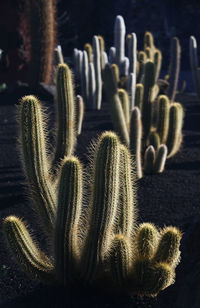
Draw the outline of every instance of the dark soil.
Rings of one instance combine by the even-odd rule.
[[[194,95],[184,94],[177,97],[176,101],[180,101],[183,105],[186,113],[184,125],[184,139],[181,151],[173,158],[167,161],[165,172],[159,175],[146,176],[138,182],[138,197],[139,221],[144,222],[150,221],[161,227],[168,225],[179,226],[183,233],[182,248],[182,261],[177,269],[177,276],[175,284],[159,294],[156,299],[152,299],[108,297],[97,293],[93,290],[74,289],[65,291],[58,287],[52,286],[47,286],[27,278],[14,261],[7,248],[2,232],[0,231],[0,305],[5,308],[14,307],[102,307],[155,307],[160,308],[171,307],[188,308],[193,306],[175,306],[184,278],[200,256],[199,232],[200,210],[199,186],[200,180],[200,103]],[[25,85],[17,86],[9,92],[0,95],[0,199],[0,221],[8,215],[13,214],[24,218],[28,223],[33,233],[43,247],[45,247],[45,239],[37,223],[37,219],[30,207],[27,197],[27,189],[25,184],[20,162],[16,148],[18,130],[15,115],[16,108],[15,104],[22,95],[27,94],[29,90]],[[87,154],[90,141],[103,131],[112,129],[108,106],[104,105],[101,111],[86,111],[82,133],[77,141],[76,153],[84,164],[88,163]],[[51,94],[41,87],[39,95],[43,100],[53,118],[53,100]]]

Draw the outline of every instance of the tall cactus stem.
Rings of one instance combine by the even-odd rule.
[[[93,39],[93,58],[95,71],[96,85],[96,94],[95,92],[96,106],[97,110],[99,110],[101,109],[102,97],[102,86],[101,69],[101,56],[99,40],[97,36],[94,36]]]
[[[77,130],[77,135],[80,135],[82,130],[82,126],[84,115],[84,105],[83,98],[79,95],[76,96],[77,108],[76,122]]]

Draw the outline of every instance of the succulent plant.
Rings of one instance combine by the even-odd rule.
[[[155,296],[162,290],[174,282],[175,268],[181,258],[179,249],[181,234],[178,229],[171,227],[166,228],[160,231],[152,224],[137,224],[136,187],[134,174],[132,170],[131,156],[127,148],[119,142],[117,135],[112,132],[104,132],[99,138],[93,151],[93,159],[91,163],[91,172],[87,174],[90,192],[86,194],[83,190],[85,186],[82,166],[77,157],[69,156],[63,158],[59,172],[56,187],[52,184],[47,173],[38,173],[36,177],[44,176],[49,189],[53,190],[54,201],[52,221],[44,199],[43,204],[44,210],[38,208],[38,198],[34,193],[32,197],[38,216],[42,215],[44,229],[47,233],[49,245],[49,251],[44,253],[30,234],[29,227],[25,225],[21,219],[15,216],[7,216],[3,222],[3,229],[8,243],[18,263],[27,274],[46,283],[56,283],[66,286],[73,285],[77,283],[98,288],[100,286],[107,291],[129,295],[136,294],[150,296]],[[28,120],[21,127],[21,134],[26,137],[21,140],[21,144],[23,155],[29,161],[33,161],[33,153],[39,163],[46,155],[41,151],[30,151],[33,131]],[[31,98],[23,100],[23,113],[26,121],[27,112],[36,121],[40,116],[36,107],[35,99]],[[44,125],[37,124],[41,138],[45,144]],[[24,168],[27,178],[33,176],[32,183],[36,186],[35,182],[36,174]],[[35,147],[39,148],[42,142],[38,136],[35,140]],[[88,196],[86,209],[83,203],[83,196]],[[40,179],[42,183],[45,179]]]

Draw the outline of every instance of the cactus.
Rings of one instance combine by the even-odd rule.
[[[107,57],[107,54],[105,52],[105,43],[104,38],[100,35],[96,36],[98,37],[100,49],[100,54],[101,62],[100,60],[101,64],[101,70],[103,70],[105,66],[105,64],[109,61],[106,61],[105,57],[105,53]]]
[[[84,49],[87,53],[88,57],[88,61],[89,63],[93,62],[93,50],[91,44],[87,43],[84,45]]]
[[[169,71],[169,84],[168,95],[171,102],[174,102],[176,94],[178,83],[180,67],[180,61],[181,49],[179,41],[177,37],[173,37],[172,39],[171,46],[170,64]]]
[[[30,21],[31,48],[30,78],[29,84],[33,89],[37,89],[40,82],[49,83],[51,79],[52,65],[53,59],[53,55],[55,44],[55,5],[54,0],[44,1],[40,0],[36,1],[32,0],[28,0],[27,3],[28,10],[28,14]]]
[[[194,84],[196,92],[199,98],[200,98],[200,75],[198,59],[197,50],[197,42],[194,36],[191,36],[190,39],[190,63],[193,79]]]
[[[76,120],[77,134],[80,135],[82,130],[82,126],[84,115],[84,103],[82,97],[79,95],[76,96],[77,106],[77,115]]]
[[[101,69],[101,54],[99,40],[97,36],[94,36],[93,39],[93,46],[94,56],[93,54],[94,62],[95,73],[96,83],[96,90],[95,95],[96,105],[96,109],[99,110],[101,109],[102,93],[102,86]]]
[[[125,120],[128,128],[130,119],[129,112],[129,98],[127,92],[123,89],[118,89],[118,92],[122,107],[124,114]]]
[[[88,85],[89,105],[90,105],[92,109],[96,109],[96,80],[95,76],[94,63],[92,62],[90,62],[89,65],[88,83]]]
[[[116,18],[115,22],[114,31],[114,45],[116,52],[115,59],[115,63],[118,64],[120,71],[120,76],[121,74],[121,65],[124,60],[125,54],[125,39],[126,29],[123,17],[119,15]]]
[[[147,223],[138,226],[136,222],[137,211],[136,206],[136,192],[135,177],[132,171],[130,154],[125,146],[121,144],[115,133],[111,132],[105,132],[99,138],[94,148],[93,159],[91,165],[90,179],[86,179],[91,191],[87,194],[89,207],[83,209],[83,173],[81,164],[76,157],[70,156],[63,159],[55,189],[56,198],[55,215],[52,231],[48,236],[50,251],[49,256],[39,249],[23,222],[15,216],[10,216],[4,219],[3,228],[7,241],[19,264],[27,274],[46,283],[58,283],[68,287],[77,283],[95,286],[104,285],[107,293],[109,291],[124,294],[135,294],[153,296],[174,282],[175,268],[181,259],[179,250],[181,235],[180,231],[173,227],[169,227],[159,232],[153,225]],[[31,127],[27,126],[27,139],[21,142],[30,144],[32,134]],[[36,113],[34,109],[32,119]]]
[[[75,114],[75,110],[74,106],[75,102],[73,85],[71,72],[67,64],[60,64],[57,71],[56,94],[57,120],[56,145],[54,157],[52,166],[54,170],[55,170],[64,156],[69,156],[73,154],[75,143],[75,129],[74,124]]]
[[[87,106],[89,107],[88,101],[89,95],[89,84],[88,80],[89,78],[88,74],[89,70],[88,56],[86,51],[83,51],[83,55],[81,71],[81,86],[82,96]]]
[[[167,139],[169,126],[169,115],[170,105],[168,97],[164,95],[160,95],[158,99],[157,118],[156,129],[158,133],[160,138],[160,142],[165,144]]]

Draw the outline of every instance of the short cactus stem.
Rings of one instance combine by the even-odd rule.
[[[63,284],[70,281],[74,280],[73,274],[75,271],[76,262],[79,258],[78,233],[81,213],[82,203],[82,168],[80,163],[78,159],[74,157],[70,157],[64,159],[60,177],[59,182],[58,203],[55,227],[55,269],[58,281]]]
[[[173,155],[177,153],[181,145],[182,141],[182,135],[183,117],[184,115],[182,106],[178,103],[174,103],[170,105],[169,124],[168,136],[166,144],[168,149],[168,158],[172,157]]]
[[[25,272],[33,278],[38,278],[42,280],[47,283],[53,280],[53,272],[54,270],[53,265],[50,260],[37,246],[30,235],[28,230],[24,223],[16,216],[8,216],[3,222],[3,229],[6,236],[7,241],[12,252],[20,266],[25,270]]]
[[[101,62],[100,60],[101,64],[101,70],[103,70],[105,66],[105,64],[109,61],[104,61],[106,60],[105,57],[105,43],[104,38],[100,35],[96,36],[98,37],[100,49],[100,54]],[[107,54],[106,55],[107,57]]]
[[[73,154],[75,143],[75,129],[74,125],[75,119],[75,109],[74,107],[75,101],[73,83],[72,78],[72,74],[67,64],[60,64],[57,69],[56,96],[57,118],[56,147],[52,167],[55,172],[56,167],[57,168],[64,156],[69,156]]]
[[[149,48],[153,49],[155,48],[154,45],[154,39],[152,33],[147,31],[146,33],[145,31],[144,40],[144,49]]]
[[[39,101],[33,96],[26,96],[21,99],[18,111],[18,117],[20,125],[20,140],[23,166],[33,199],[34,205],[39,214],[45,230],[49,234],[52,232],[54,223],[56,206],[55,201],[55,194],[49,179],[50,177],[50,166],[47,157],[47,153],[44,122],[42,110]]]
[[[61,45],[56,45],[58,46],[54,49],[55,59],[56,57],[56,62],[57,64],[61,64],[64,63],[64,59],[63,57]]]
[[[146,54],[144,53],[146,52],[140,51],[138,57],[139,64],[139,68],[137,76],[137,83],[142,83],[144,78],[145,65],[147,58]]]
[[[160,241],[153,261],[158,262],[167,263],[173,266],[176,266],[179,261],[180,255],[179,246],[180,248],[180,243],[182,235],[180,231],[177,228],[173,227],[166,227],[163,231],[161,235]]]
[[[154,167],[155,157],[156,153],[155,155],[155,150],[153,146],[151,145],[149,145],[145,152],[144,159],[144,173],[147,174],[153,174],[154,172]]]
[[[161,144],[158,149],[156,153],[155,163],[154,168],[154,173],[162,173],[164,171],[166,159],[167,159],[167,154],[168,150],[166,145],[165,144]]]
[[[121,234],[116,234],[111,243],[111,246],[109,252],[109,262],[111,274],[111,277],[115,286],[119,288],[119,287],[123,287],[124,288],[127,283],[128,279],[127,280],[132,265],[131,246],[130,242],[125,236]]]
[[[76,122],[77,130],[77,135],[80,135],[82,130],[82,126],[84,115],[84,105],[83,98],[79,95],[77,95],[76,98],[76,102],[77,102],[76,106],[77,110]]]
[[[131,114],[130,127],[130,149],[131,153],[133,156],[136,173],[136,177],[139,179],[143,177],[142,168],[141,150],[142,144],[141,146],[142,140],[142,130],[141,113],[138,107],[134,107]]]
[[[120,75],[123,76],[128,76],[129,72],[129,64],[130,66],[129,62],[129,58],[125,57],[124,56],[124,60],[121,62],[120,67]]]
[[[157,103],[158,107],[157,116],[157,120],[156,129],[160,137],[160,143],[161,143],[165,144],[167,139],[169,124],[169,113],[170,105],[168,97],[164,95],[160,95],[158,98],[158,102]]]
[[[116,48],[114,47],[110,47],[109,51],[109,55],[108,59],[110,64],[114,64],[115,63],[116,55]]]
[[[106,250],[104,243],[108,241],[108,247],[111,234],[115,228],[117,209],[119,198],[119,173],[120,151],[120,144],[117,136],[111,132],[105,132],[98,141],[94,155],[94,167],[91,181],[93,182],[89,209],[89,213],[93,215],[89,217],[89,228],[83,256],[83,263],[81,267],[82,271],[82,278],[86,281],[92,281],[94,278],[100,261]]]
[[[138,255],[138,258],[144,259],[151,260],[154,255],[155,249],[157,248],[159,237],[159,233],[157,229],[153,224],[147,223],[142,223],[144,224],[140,224],[138,229],[137,232],[136,239]]]

